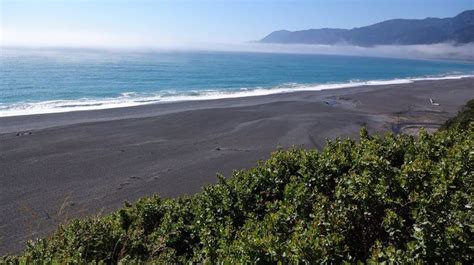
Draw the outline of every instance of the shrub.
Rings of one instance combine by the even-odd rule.
[[[473,123],[474,121],[474,99],[471,99],[463,108],[458,114],[458,115],[446,121],[441,128],[442,129],[446,129],[456,127],[458,127],[462,129],[468,129],[469,125]]]

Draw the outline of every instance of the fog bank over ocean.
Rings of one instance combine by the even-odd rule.
[[[189,51],[211,51],[234,52],[288,53],[301,54],[343,55],[354,56],[384,57],[395,58],[418,59],[438,59],[457,60],[474,61],[474,43],[462,44],[445,43],[425,45],[385,45],[370,47],[365,47],[341,44],[337,45],[288,44],[271,44],[254,42],[244,43],[197,43],[184,45],[177,43],[166,43],[162,44],[127,42],[116,41],[112,46],[107,43],[90,43],[62,44],[64,43],[31,46],[24,43],[20,45],[10,45],[2,47],[1,49],[41,50],[96,50],[122,52],[124,51],[131,52]]]
[[[474,61],[474,43],[458,45],[448,43],[425,45],[385,45],[370,47],[366,47],[347,45],[315,45],[293,44],[255,44],[246,45],[248,51],[295,53],[322,54],[335,55],[365,56],[378,57],[388,57],[414,59],[442,59],[465,60]]]

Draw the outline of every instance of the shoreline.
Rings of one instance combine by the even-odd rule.
[[[474,80],[474,75],[462,75],[458,76],[435,77],[426,79],[413,79],[409,82],[366,85],[359,85],[339,87],[329,89],[315,90],[295,90],[287,92],[278,92],[264,95],[244,96],[225,98],[188,100],[152,103],[133,106],[116,107],[103,109],[77,110],[63,112],[43,113],[9,116],[0,116],[0,135],[5,133],[20,132],[27,130],[32,130],[43,129],[52,127],[69,125],[78,123],[91,122],[107,121],[111,120],[148,117],[158,115],[163,115],[183,111],[197,110],[207,108],[236,107],[268,102],[285,98],[298,98],[299,95],[318,92],[322,95],[337,95],[344,91],[348,93],[367,91],[378,88],[383,89],[399,85],[438,81],[463,80]]]
[[[73,218],[111,212],[129,201],[154,194],[164,197],[175,197],[199,192],[204,185],[215,183],[217,171],[229,177],[232,170],[253,167],[258,160],[264,160],[278,147],[322,148],[326,138],[345,137],[357,138],[361,127],[366,126],[371,133],[384,133],[390,131],[413,133],[421,126],[433,131],[447,119],[455,115],[461,106],[474,96],[474,77],[452,80],[427,80],[410,83],[298,92],[226,99],[191,101],[144,105],[131,107],[0,118],[0,188],[1,213],[10,218],[0,219],[0,255],[17,252],[24,248],[26,239],[45,236],[59,225]],[[439,102],[439,107],[430,103],[430,97]]]
[[[218,100],[264,96],[302,92],[310,92],[339,89],[344,89],[356,87],[393,85],[406,84],[423,81],[459,80],[465,78],[474,78],[474,74],[446,74],[421,77],[415,77],[399,78],[383,80],[353,81],[338,83],[308,84],[283,84],[269,88],[236,89],[224,91],[217,90],[187,91],[175,92],[175,95],[164,96],[163,92],[149,93],[145,94],[138,92],[123,92],[120,96],[111,98],[93,99],[50,100],[37,102],[25,103],[13,103],[4,109],[0,109],[0,118],[61,113],[82,111],[101,110],[142,106],[157,104],[165,104],[196,101]],[[195,95],[189,95],[189,93],[195,93]]]

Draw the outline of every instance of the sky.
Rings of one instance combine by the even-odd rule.
[[[158,47],[176,47],[194,44],[204,45],[213,43],[224,44],[244,43],[260,39],[274,30],[298,30],[323,27],[350,28],[363,26],[389,19],[399,18],[451,17],[465,10],[474,9],[474,0],[286,0],[125,0],[0,0],[1,32],[1,46],[63,46]]]

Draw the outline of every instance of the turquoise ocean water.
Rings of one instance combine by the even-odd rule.
[[[474,63],[468,62],[417,60],[321,55],[219,52],[119,52],[68,50],[11,50],[3,49],[0,55],[0,116],[8,116],[120,107],[165,102],[251,96],[297,91],[330,89],[363,85],[377,85],[395,83],[405,83],[426,79],[446,79],[474,75]]]

